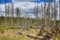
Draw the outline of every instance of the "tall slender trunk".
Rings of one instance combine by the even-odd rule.
[[[49,1],[47,9],[48,10],[44,9],[46,10],[45,15],[45,26],[48,26],[49,28],[50,22],[50,0]]]
[[[59,21],[60,19],[60,0],[59,1]]]
[[[6,24],[6,2],[5,5],[5,21],[4,25],[6,26],[7,22]]]
[[[6,17],[9,17],[10,10],[10,6],[6,4]]]
[[[37,25],[37,16],[38,18],[37,11],[38,11],[37,8],[37,3],[35,3],[34,10],[35,17],[36,21],[35,20],[35,25]]]
[[[51,9],[50,18],[50,27],[54,26],[51,24],[53,23],[52,20],[53,15],[53,11],[52,2],[51,4],[50,11]]]
[[[38,2],[38,0],[36,1],[37,3],[35,3],[35,10],[36,22],[36,26],[38,26],[38,20],[39,22],[38,15],[38,5],[39,7]]]
[[[57,14],[56,5],[56,0],[54,2],[54,28],[56,25],[56,12]]]
[[[36,14],[36,26],[38,26],[38,5],[37,3]]]
[[[41,14],[40,12],[41,18],[41,26],[45,25],[42,23],[44,22],[43,19],[43,5],[41,3]]]
[[[13,23],[14,19],[14,3],[12,3],[12,28],[14,25],[14,21]]]
[[[48,13],[47,17],[48,15],[47,21],[48,23],[47,24],[50,28],[50,0],[49,1],[47,10],[48,10],[47,14]]]
[[[44,2],[44,19],[45,21],[44,22],[46,26],[46,2]],[[44,0],[44,1],[45,1],[46,0]]]

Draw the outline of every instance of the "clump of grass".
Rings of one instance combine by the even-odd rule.
[[[58,40],[60,39],[56,36],[54,36],[53,35],[52,40]]]
[[[33,27],[32,26],[28,27],[33,29]]]
[[[1,40],[14,40],[8,37],[3,37],[1,38],[0,39]]]

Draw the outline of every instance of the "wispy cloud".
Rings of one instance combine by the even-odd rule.
[[[24,8],[33,8],[34,4],[35,3],[27,2],[18,2],[14,3],[14,5],[15,9],[17,7],[26,9]]]
[[[29,2],[34,0],[13,0],[13,2]]]

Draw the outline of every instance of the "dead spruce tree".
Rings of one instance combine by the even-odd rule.
[[[17,26],[21,25],[20,24],[20,19],[19,21],[20,17],[20,11],[18,7],[16,9],[16,14],[17,18],[16,16],[17,20],[16,18],[17,22]]]
[[[56,0],[54,2],[54,16],[53,14],[54,18],[54,28],[56,25],[56,17],[57,13],[56,6]]]

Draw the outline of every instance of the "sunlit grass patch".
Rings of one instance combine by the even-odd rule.
[[[53,40],[60,40],[57,36],[53,36],[52,39]]]
[[[3,37],[1,38],[0,39],[1,40],[14,40],[8,37]]]
[[[31,34],[37,34],[39,32],[37,30],[30,28],[29,28],[28,32]]]

